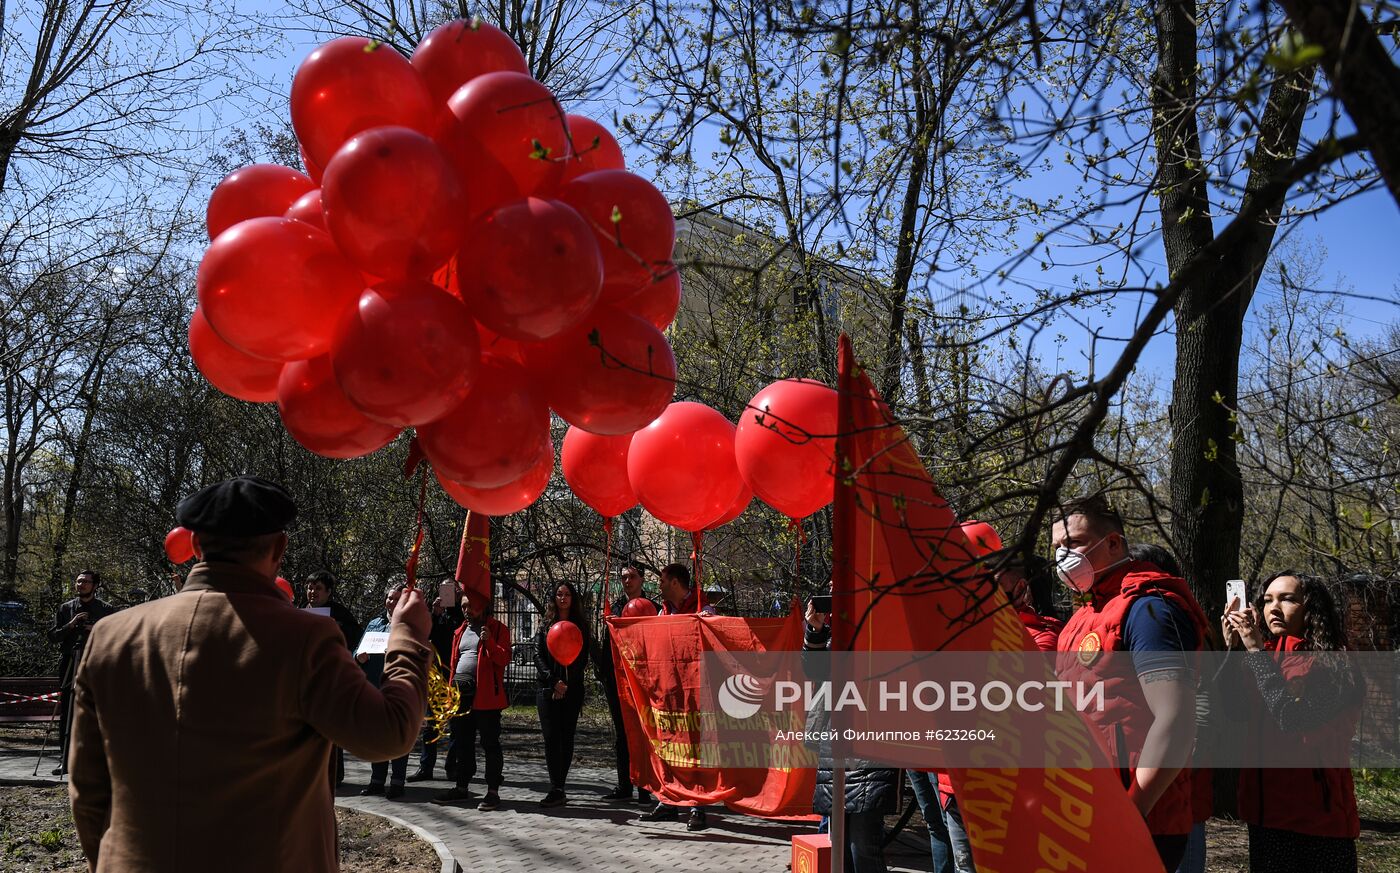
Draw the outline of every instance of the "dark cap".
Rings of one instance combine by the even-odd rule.
[[[296,516],[296,506],[290,495],[278,484],[254,476],[246,476],[223,481],[206,487],[182,500],[176,508],[176,519],[179,525],[195,532],[230,537],[252,537],[283,531]]]

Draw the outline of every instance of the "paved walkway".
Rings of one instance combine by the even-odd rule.
[[[598,799],[611,788],[614,771],[576,766],[571,772],[569,804],[548,810],[537,804],[549,782],[543,764],[507,760],[501,807],[496,812],[479,812],[472,806],[440,807],[427,802],[433,795],[451,786],[444,781],[410,784],[403,798],[392,801],[356,795],[368,781],[369,765],[347,757],[346,784],[337,792],[339,806],[388,813],[426,830],[444,842],[465,871],[512,873],[548,871],[639,873],[783,873],[790,858],[790,836],[811,828],[747,817],[716,808],[709,812],[710,829],[696,833],[687,832],[684,821],[649,823],[636,820],[643,808],[635,804],[611,804]],[[929,871],[928,845],[921,829],[911,828],[887,854],[891,871]],[[0,752],[0,779],[33,781],[33,753]],[[49,775],[56,761],[45,758],[37,779],[57,784],[62,779]]]

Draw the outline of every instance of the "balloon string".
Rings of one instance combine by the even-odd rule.
[[[406,577],[405,587],[412,588],[416,583],[416,576],[421,549],[425,534],[424,517],[427,483],[426,472],[426,465],[420,471],[420,491],[417,509],[415,538],[405,567]]]
[[[602,611],[605,617],[611,616],[610,591],[610,563],[613,535],[613,517],[606,517],[602,520],[606,543],[605,550],[602,589],[603,602]]]
[[[802,566],[801,562],[802,554],[802,547],[806,539],[805,529],[804,528],[801,519],[789,517],[788,530],[795,530],[797,536],[795,553],[794,574],[794,580],[800,588]]]
[[[691,556],[693,567],[693,582],[695,587],[697,600],[696,607],[697,614],[703,610],[704,604],[703,597],[702,572],[703,560],[702,555],[703,531],[694,531],[692,535],[693,550]]]

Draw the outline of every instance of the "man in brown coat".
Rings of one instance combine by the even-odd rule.
[[[409,589],[395,607],[381,688],[374,688],[353,660],[334,621],[293,608],[274,584],[296,508],[285,491],[273,483],[247,476],[211,486],[181,501],[176,520],[192,531],[199,560],[179,594],[121,612],[96,625],[76,677],[70,791],[74,819],[90,869],[101,871],[337,871],[338,863],[333,797],[325,776],[332,743],[370,761],[403,756],[414,743],[425,709],[429,616],[421,595]]]

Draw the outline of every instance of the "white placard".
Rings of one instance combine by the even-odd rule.
[[[368,632],[363,634],[356,654],[367,654],[372,655],[386,653],[390,634],[386,632]]]
[[[329,617],[331,616],[331,611],[330,607],[321,607],[309,606],[304,608],[305,610],[314,614]]]

